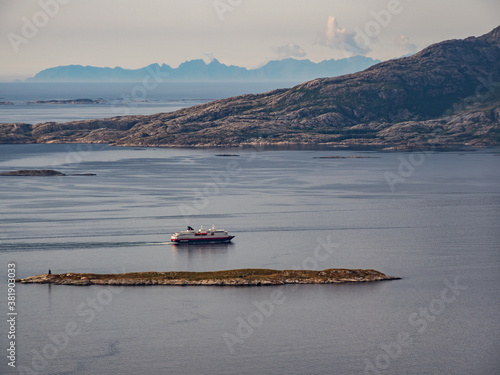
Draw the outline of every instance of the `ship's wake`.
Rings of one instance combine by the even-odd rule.
[[[62,250],[97,249],[139,247],[152,246],[157,246],[170,244],[170,242],[146,242],[142,241],[138,242],[134,242],[128,241],[130,242],[58,242],[46,243],[40,242],[34,243],[28,242],[6,243],[0,243],[0,252],[35,251]]]

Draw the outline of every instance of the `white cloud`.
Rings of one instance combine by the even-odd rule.
[[[405,35],[400,36],[394,40],[395,45],[402,47],[405,51],[412,54],[416,52],[417,51],[417,47],[415,43],[410,42],[410,38]]]
[[[276,47],[272,50],[279,55],[277,56],[282,59],[292,57],[304,57],[306,56],[306,52],[298,45],[294,43],[288,43],[288,44],[281,46]]]
[[[212,62],[212,61],[216,59],[215,58],[213,53],[204,53],[203,55],[203,59],[206,64],[208,64]]]
[[[323,46],[356,54],[364,54],[370,51],[370,48],[366,45],[359,44],[356,39],[356,33],[353,31],[348,31],[344,28],[339,27],[337,20],[334,16],[329,16],[326,27],[323,31],[319,33],[316,43]]]

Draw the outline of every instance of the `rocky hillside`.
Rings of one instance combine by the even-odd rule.
[[[358,73],[332,78],[316,79],[291,88],[255,95],[246,95],[220,100],[174,112],[145,116],[127,116],[98,120],[77,121],[68,123],[16,124],[0,124],[0,141],[6,143],[92,142],[139,146],[212,146],[254,144],[302,143],[342,145],[395,145],[403,147],[453,144],[486,145],[498,144],[500,140],[500,26],[486,35],[442,42],[431,46],[412,56],[380,63]]]

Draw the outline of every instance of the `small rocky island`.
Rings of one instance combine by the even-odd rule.
[[[96,173],[89,173],[69,174],[69,175],[59,171],[53,170],[18,170],[14,171],[0,173],[0,176],[43,176],[41,177],[50,176],[96,176]]]
[[[101,104],[106,102],[106,100],[102,99],[89,99],[85,98],[83,99],[77,99],[60,100],[58,99],[46,100],[30,101],[26,103],[30,104]]]
[[[63,274],[44,274],[15,280],[20,283],[50,284],[65,285],[77,285],[81,286],[94,285],[142,286],[149,285],[174,285],[183,286],[194,285],[217,286],[259,286],[293,284],[327,284],[353,282],[365,282],[400,279],[396,277],[388,276],[378,271],[369,269],[327,269],[322,271],[308,270],[284,270],[262,269],[236,269],[231,270],[208,272],[140,272],[116,274],[67,273]]]
[[[61,172],[54,170],[17,170],[15,171],[0,173],[0,176],[65,176],[65,174]]]

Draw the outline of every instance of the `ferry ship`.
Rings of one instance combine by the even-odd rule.
[[[217,229],[212,224],[212,228],[208,229],[204,229],[202,225],[196,232],[192,227],[188,226],[187,230],[174,233],[171,237],[171,242],[178,243],[203,243],[226,242],[230,242],[235,236],[230,234],[226,231],[222,229]]]

